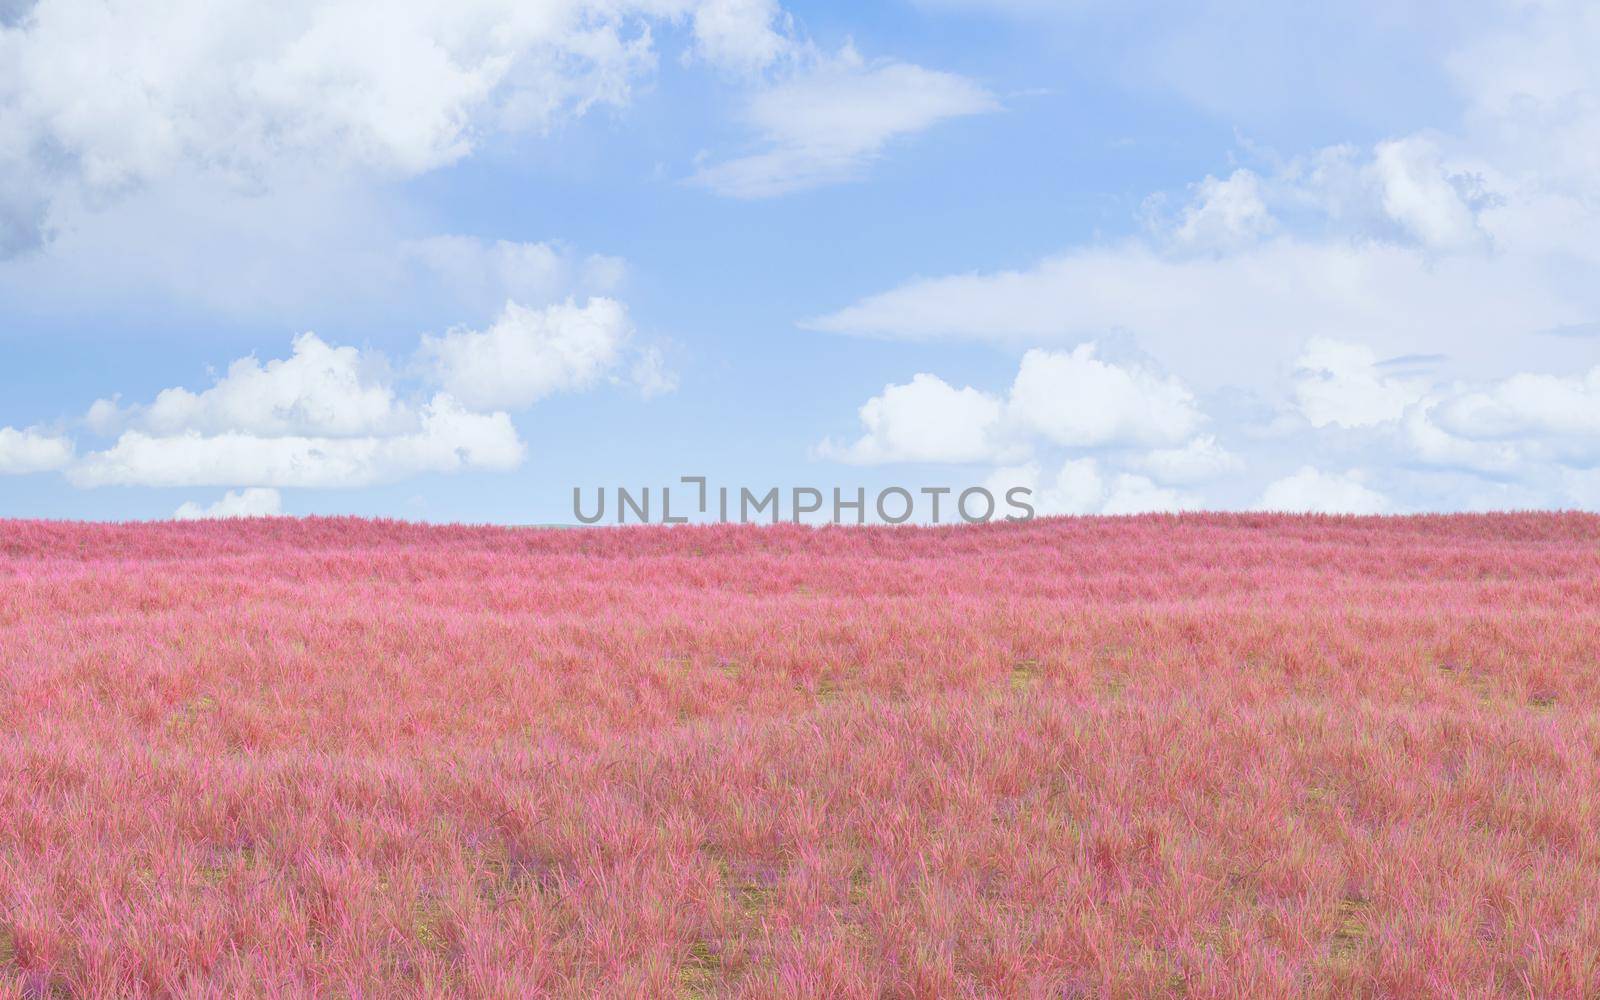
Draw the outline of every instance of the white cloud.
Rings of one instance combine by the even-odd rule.
[[[794,52],[795,44],[782,28],[788,28],[788,19],[774,0],[707,0],[698,5],[693,21],[696,54],[711,63],[750,71],[759,70]]]
[[[1093,339],[1110,330],[1126,331],[1185,379],[1202,387],[1271,384],[1307,338],[1381,342],[1394,354],[1449,353],[1469,364],[1503,367],[1519,354],[1510,337],[1588,321],[1600,312],[1600,295],[1560,279],[1530,258],[1458,256],[1432,261],[1407,246],[1340,241],[1313,243],[1279,238],[1226,257],[1169,257],[1141,243],[1080,249],[1020,271],[916,280],[805,324],[812,329],[910,339],[968,339],[1013,344],[1070,343]]]
[[[27,17],[0,30],[0,178],[0,248],[15,250],[40,241],[58,204],[80,198],[98,202],[190,169],[225,177],[243,189],[269,189],[295,174],[351,171],[379,177],[414,175],[457,162],[485,136],[501,131],[538,131],[598,104],[625,104],[635,80],[655,65],[648,22],[689,16],[701,58],[743,69],[771,62],[783,45],[771,21],[779,15],[775,4],[735,0],[470,0],[445,5],[414,0],[289,0],[266,7],[241,0],[103,3],[98,0],[38,0]]]
[[[865,433],[855,443],[844,446],[825,440],[816,448],[819,457],[856,464],[904,462],[977,462],[993,460],[1005,447],[999,440],[1003,411],[1001,400],[971,387],[955,388],[934,375],[923,373],[915,375],[910,383],[886,386],[882,394],[867,401],[858,412]]]
[[[1031,492],[1031,503],[1036,513],[1042,515],[1065,514],[1088,514],[1097,512],[1103,498],[1104,486],[1097,463],[1092,459],[1078,459],[1065,462],[1047,484],[1042,479],[1042,470],[1037,462],[1001,467],[994,470],[982,485],[994,495],[1003,497],[1013,488],[1025,488]]]
[[[1096,358],[1093,343],[1081,345],[1066,353],[1034,349],[1024,355],[1010,393],[1007,415],[1017,427],[1039,435],[1054,444],[1073,447],[1116,445],[1176,445],[1186,440],[1202,419],[1190,392],[1176,379],[1159,376],[1136,367],[1109,364]]]
[[[741,198],[765,198],[816,186],[856,179],[893,139],[921,132],[947,119],[996,111],[999,103],[983,87],[963,77],[896,61],[868,62],[848,46],[837,57],[823,58],[796,77],[754,94],[744,114],[765,148],[761,152],[707,166],[694,176],[696,181],[724,195]]]
[[[677,376],[667,368],[663,353],[659,347],[648,347],[638,352],[629,373],[629,379],[639,392],[643,398],[647,399],[676,391],[678,384]]]
[[[382,364],[352,347],[332,347],[310,332],[294,338],[292,356],[263,364],[253,357],[235,360],[213,387],[198,393],[178,386],[161,391],[150,405],[119,412],[110,400],[97,400],[86,417],[90,425],[105,431],[120,420],[158,434],[236,432],[254,435],[314,434],[326,437],[343,437],[392,432],[413,421],[413,414],[398,401]]]
[[[1197,499],[1177,491],[1158,486],[1145,477],[1124,473],[1116,476],[1100,512],[1109,515],[1119,515],[1158,512],[1170,512],[1197,508],[1201,504]]]
[[[508,299],[523,303],[545,303],[575,295],[603,295],[618,291],[626,275],[626,263],[620,258],[598,254],[580,256],[560,245],[543,242],[490,241],[459,235],[445,235],[401,242],[400,258],[443,286],[453,297],[482,312],[501,307]]]
[[[57,462],[75,485],[238,486],[273,488],[346,488],[390,482],[421,474],[480,470],[503,471],[520,466],[526,451],[507,410],[524,408],[551,392],[581,390],[615,377],[630,330],[625,308],[613,299],[595,298],[581,307],[571,303],[535,310],[508,302],[496,323],[483,333],[457,329],[439,337],[424,336],[415,360],[397,374],[380,356],[327,343],[310,332],[295,338],[290,357],[263,362],[253,357],[238,359],[204,391],[175,387],[161,391],[149,405],[122,406],[117,399],[97,400],[83,420],[88,430],[117,440],[72,462]],[[654,348],[636,355],[631,374],[645,396],[670,390],[674,383]],[[413,397],[427,384],[441,389],[422,402]]]
[[[1437,144],[1428,137],[1417,135],[1376,145],[1372,169],[1378,181],[1384,211],[1423,246],[1433,250],[1452,251],[1480,249],[1488,237],[1478,223],[1475,211],[1464,196],[1465,177],[1452,177],[1443,162]]]
[[[1453,435],[1439,427],[1432,419],[1426,405],[1409,409],[1403,417],[1401,427],[1401,442],[1409,454],[1425,464],[1440,467],[1457,469],[1494,476],[1504,476],[1516,473],[1524,463],[1523,455],[1517,445],[1500,442],[1478,442]]]
[[[89,433],[116,439],[77,458],[68,440],[8,429],[0,433],[0,470],[61,469],[75,486],[240,486],[329,490],[389,483],[423,474],[516,469],[526,452],[510,414],[553,392],[588,389],[604,382],[632,381],[646,398],[676,386],[656,346],[624,353],[631,332],[626,309],[613,299],[597,298],[534,310],[510,301],[485,334],[464,329],[422,338],[415,356],[395,371],[382,355],[326,342],[311,332],[297,337],[287,358],[238,358],[206,389],[164,388],[151,402],[124,406],[119,396],[95,401],[81,423]]]
[[[1405,457],[1428,465],[1467,471],[1497,478],[1535,475],[1553,465],[1583,466],[1600,460],[1600,366],[1572,376],[1523,372],[1489,380],[1447,382],[1410,368],[1427,368],[1430,359],[1397,358],[1383,363],[1369,346],[1314,339],[1301,355],[1292,384],[1296,410],[1315,428],[1340,428],[1365,432],[1369,443],[1391,440]]]
[[[632,330],[625,307],[613,299],[597,297],[580,306],[570,302],[534,310],[509,302],[495,323],[486,331],[456,330],[423,339],[422,355],[434,368],[440,385],[470,406],[482,409],[501,407],[523,408],[553,393],[589,388],[617,364]],[[644,373],[655,389],[668,384],[661,372],[647,369]]]
[[[453,473],[471,469],[506,471],[521,465],[526,451],[507,413],[473,413],[441,393],[419,409],[414,430],[385,436],[335,437],[298,434],[265,437],[240,430],[206,434],[196,430],[163,435],[136,430],[125,431],[110,448],[88,454],[67,470],[68,479],[77,486],[132,485],[162,487],[193,486],[252,486],[294,488],[348,488],[390,482],[425,473]]]
[[[438,327],[458,317],[491,314],[510,299],[530,306],[595,295],[620,295],[627,278],[627,264],[618,257],[581,252],[558,241],[523,242],[450,234],[419,235],[397,189],[318,176],[267,194],[235,190],[214,178],[190,171],[63,215],[63,224],[45,249],[0,263],[0,297],[19,308],[101,321],[141,309],[176,323],[242,322],[252,326],[297,326],[313,315],[323,324],[378,329],[397,326]],[[120,324],[105,322],[110,336]]]
[[[1307,338],[1382,343],[1390,354],[1446,353],[1482,377],[1524,359],[1527,348],[1518,341],[1542,330],[1583,327],[1600,317],[1600,287],[1582,277],[1600,265],[1600,185],[1573,180],[1558,185],[1504,137],[1424,131],[1381,142],[1365,153],[1346,145],[1274,163],[1266,175],[1246,168],[1193,185],[1188,205],[1168,213],[1159,194],[1148,203],[1149,237],[1080,246],[1018,271],[957,274],[911,281],[804,324],[817,330],[912,339],[959,338],[1018,344],[1072,343],[1123,330],[1200,388],[1268,385]],[[1579,352],[1545,337],[1530,345],[1553,361],[1571,362]],[[1585,101],[1599,103],[1590,89],[1547,111],[1583,119]]]
[[[0,427],[0,475],[17,475],[58,470],[67,466],[73,458],[75,448],[69,439],[32,428],[19,430],[11,427]]]
[[[1466,131],[1478,145],[1490,150],[1509,174],[1536,177],[1539,190],[1592,198],[1600,189],[1600,64],[1593,56],[1600,44],[1600,9],[1587,0],[1544,0],[1500,5],[1502,23],[1485,25],[1472,40],[1458,48],[1446,61],[1457,88],[1467,100]]]
[[[1300,413],[1315,427],[1337,426],[1349,428],[1368,427],[1398,419],[1408,407],[1422,400],[1430,387],[1421,379],[1391,376],[1381,370],[1376,353],[1366,345],[1315,337],[1306,346],[1296,364],[1293,390]]]
[[[906,339],[966,339],[1024,347],[1078,343],[1114,333],[1135,341],[1206,400],[1222,437],[1251,444],[1233,470],[1289,460],[1305,468],[1273,484],[1224,477],[1230,463],[1209,453],[1193,432],[1183,443],[1100,457],[1160,484],[1184,485],[1189,465],[1238,503],[1263,502],[1300,509],[1389,510],[1395,504],[1362,478],[1316,471],[1357,465],[1381,470],[1384,486],[1439,505],[1567,504],[1588,495],[1586,473],[1600,462],[1600,384],[1590,332],[1600,317],[1600,141],[1600,69],[1589,53],[1600,40],[1600,12],[1591,5],[1554,0],[1497,8],[1451,63],[1466,110],[1454,127],[1397,134],[1366,149],[1334,144],[1294,158],[1247,147],[1246,165],[1191,186],[1184,202],[1169,210],[1160,194],[1147,201],[1142,237],[1073,247],[1021,270],[956,274],[912,280],[804,324],[817,330]]]
[[[890,385],[858,410],[864,434],[849,446],[824,440],[815,451],[819,457],[859,464],[906,462],[1009,462],[1025,457],[1036,444],[1075,448],[1132,448],[1182,444],[1202,420],[1192,396],[1180,382],[1133,365],[1115,365],[1096,358],[1096,344],[1084,344],[1069,352],[1027,351],[1007,396],[1000,397],[972,387],[956,388],[934,375],[921,372],[908,384]]]
[[[1213,435],[1201,435],[1176,448],[1156,449],[1135,457],[1130,464],[1149,474],[1155,481],[1169,485],[1190,485],[1208,481],[1243,468],[1244,463],[1239,456],[1222,447]]]
[[[1268,484],[1257,505],[1257,509],[1284,512],[1336,514],[1376,514],[1386,512],[1390,503],[1384,496],[1364,485],[1353,472],[1341,475],[1324,473],[1311,466],[1303,466],[1296,473]]]
[[[1197,250],[1226,251],[1249,245],[1270,234],[1278,227],[1263,198],[1262,183],[1258,175],[1248,169],[1237,169],[1225,181],[1209,176],[1194,187],[1194,197],[1170,230],[1170,238],[1176,246]]]
[[[526,450],[507,410],[523,409],[552,392],[584,390],[605,381],[618,382],[631,329],[624,306],[614,300],[596,297],[580,307],[572,302],[535,310],[510,302],[486,332],[457,329],[438,337],[424,336],[414,359],[396,371],[381,356],[346,346],[332,346],[311,332],[295,337],[290,357],[263,362],[254,357],[240,358],[203,391],[174,387],[163,390],[149,404],[125,406],[116,398],[98,400],[85,415],[84,427],[101,436],[117,435],[111,445],[58,465],[75,485],[214,486],[333,489],[392,482],[421,474],[509,470],[522,464]],[[635,352],[629,376],[647,397],[675,386],[656,348]]]
[[[1146,477],[1125,473],[1116,474],[1108,482],[1098,462],[1093,457],[1066,460],[1051,479],[1043,480],[1038,463],[998,468],[984,484],[997,497],[1014,487],[1026,487],[1032,491],[1032,502],[1037,514],[1091,514],[1120,515],[1193,509],[1201,505],[1198,498],[1159,486]]]
[[[239,491],[228,491],[221,499],[205,507],[195,502],[185,502],[173,513],[176,520],[192,520],[281,516],[282,512],[281,497],[277,490],[261,488],[250,488]]]
[[[1591,439],[1600,450],[1600,364],[1584,375],[1567,377],[1545,374],[1520,373],[1484,388],[1460,392],[1433,409],[1432,415],[1443,429],[1466,438],[1496,440],[1535,437],[1575,437]]]

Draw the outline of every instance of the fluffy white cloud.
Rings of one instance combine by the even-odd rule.
[[[1251,244],[1272,233],[1278,225],[1264,201],[1261,178],[1249,169],[1237,169],[1225,181],[1209,176],[1194,187],[1194,196],[1177,221],[1170,226],[1169,239],[1178,247],[1197,250],[1226,251]]]
[[[1036,462],[996,468],[982,485],[996,496],[1006,496],[1009,490],[1020,487],[1030,491],[1032,504],[1036,513],[1042,515],[1065,514],[1088,514],[1097,512],[1103,499],[1104,485],[1097,463],[1092,459],[1078,459],[1065,462],[1050,481],[1045,483],[1040,465]]]
[[[909,384],[891,385],[859,409],[864,434],[849,446],[826,441],[817,447],[818,456],[858,464],[902,462],[1009,462],[1026,456],[1036,444],[1074,448],[1132,448],[1183,444],[1202,420],[1191,393],[1179,382],[1133,365],[1117,365],[1097,359],[1095,344],[1084,344],[1069,352],[1027,351],[1007,395],[1002,398],[972,387],[956,388],[930,373],[917,374]]]
[[[1246,148],[1245,166],[1195,184],[1175,208],[1158,195],[1146,202],[1146,231],[1135,238],[1077,246],[1021,270],[954,274],[910,281],[803,324],[824,331],[909,339],[966,339],[1029,347],[1094,340],[1112,330],[1131,338],[1206,399],[1223,437],[1250,441],[1252,463],[1291,460],[1308,467],[1268,488],[1268,499],[1314,510],[1319,489],[1347,509],[1378,510],[1374,488],[1354,478],[1313,473],[1316,468],[1372,467],[1387,490],[1412,490],[1436,503],[1565,503],[1584,492],[1576,483],[1600,458],[1594,348],[1600,300],[1600,106],[1600,12],[1591,4],[1544,0],[1534,4],[1487,4],[1468,30],[1442,40],[1458,49],[1447,65],[1465,109],[1453,126],[1394,135],[1366,149],[1334,144],[1297,157]],[[1188,483],[1186,466],[1219,479],[1230,463],[1206,451],[1192,430],[1186,441],[1115,459],[1122,467],[1168,485]],[[1247,505],[1260,483],[1216,484]]]
[[[696,54],[711,63],[751,71],[761,69],[793,53],[796,44],[785,31],[789,20],[774,0],[705,0],[696,9],[693,26]]]
[[[11,427],[0,427],[0,475],[17,475],[56,470],[66,467],[72,460],[75,448],[69,439],[32,428],[19,430]]]
[[[229,491],[219,500],[209,505],[203,506],[195,502],[185,502],[173,513],[176,520],[193,520],[281,516],[282,512],[281,496],[276,490],[263,488],[250,488],[238,491]]]
[[[1393,376],[1384,371],[1375,352],[1366,345],[1315,337],[1307,345],[1297,362],[1293,390],[1300,413],[1315,427],[1337,426],[1349,428],[1368,427],[1398,419],[1408,407],[1422,400],[1428,391],[1428,384],[1421,379]]]
[[[423,339],[422,355],[434,367],[439,384],[463,402],[480,409],[525,407],[553,393],[589,388],[618,364],[632,329],[624,305],[612,299],[597,297],[580,306],[570,302],[534,310],[509,302],[495,323],[486,331],[457,330]],[[646,365],[645,374],[654,389],[666,385],[657,361],[655,370]]]
[[[0,249],[16,250],[40,241],[54,205],[81,197],[98,201],[191,168],[226,177],[243,188],[269,188],[298,173],[360,171],[382,177],[421,173],[460,160],[485,135],[500,131],[536,131],[597,104],[623,104],[637,78],[654,66],[649,21],[690,19],[699,56],[721,65],[756,69],[775,59],[786,43],[777,33],[775,4],[741,0],[472,0],[444,4],[413,0],[289,0],[266,7],[241,0],[103,3],[98,0],[38,0],[24,17],[0,24],[0,197]]]
[[[1051,478],[1043,478],[1038,463],[998,468],[984,484],[995,496],[1002,496],[1013,487],[1025,487],[1032,491],[1032,502],[1037,514],[1092,514],[1119,515],[1194,509],[1200,505],[1199,499],[1181,492],[1160,487],[1146,477],[1121,472],[1108,480],[1093,457],[1066,460]]]
[[[69,480],[79,486],[130,485],[163,487],[248,485],[287,488],[347,488],[390,482],[425,473],[452,473],[472,469],[505,471],[519,466],[526,451],[507,413],[473,413],[442,393],[419,409],[416,427],[408,432],[380,436],[340,437],[302,435],[262,436],[239,430],[207,434],[196,430],[164,435],[135,430],[125,431],[109,449],[89,453],[66,471]]]
[[[1372,170],[1378,182],[1384,211],[1422,246],[1432,250],[1453,251],[1481,249],[1487,240],[1487,233],[1479,225],[1476,212],[1470,201],[1472,178],[1461,175],[1452,175],[1435,142],[1426,136],[1418,135],[1380,143],[1375,148]]]
[[[1008,415],[1017,427],[1036,434],[1057,445],[1076,447],[1114,445],[1177,445],[1190,436],[1202,419],[1190,392],[1176,379],[1159,376],[1137,367],[1110,364],[1095,358],[1096,346],[1090,342],[1065,353],[1033,349],[1024,355],[1010,393]]]
[[[1364,485],[1354,473],[1332,474],[1322,472],[1311,466],[1304,466],[1291,475],[1268,484],[1257,505],[1257,509],[1284,512],[1336,514],[1376,514],[1385,512],[1390,506],[1386,497]]]
[[[676,383],[657,346],[633,347],[626,308],[615,300],[597,296],[581,306],[572,302],[532,309],[508,300],[497,320],[483,333],[457,327],[441,336],[423,336],[414,356],[396,368],[378,353],[328,343],[310,331],[294,338],[289,356],[264,361],[254,356],[236,359],[205,388],[170,387],[146,403],[125,405],[119,396],[95,401],[81,420],[82,429],[111,443],[79,455],[69,438],[0,427],[0,473],[60,470],[77,486],[125,485],[335,489],[387,483],[422,474],[514,469],[523,462],[526,450],[508,411],[525,408],[551,392],[587,389],[602,382],[631,383],[646,397],[673,390]],[[251,492],[227,499],[217,510],[256,509],[267,493]],[[496,249],[514,257],[529,249],[525,244]],[[546,261],[536,252],[534,268]]]
[[[999,439],[1004,409],[1000,400],[973,387],[955,388],[934,375],[923,373],[915,375],[910,383],[887,386],[882,394],[867,401],[858,412],[865,433],[851,445],[838,445],[827,439],[816,448],[819,457],[857,464],[901,462],[976,462],[992,460],[1004,447]]]
[[[588,388],[617,371],[630,330],[624,306],[613,300],[597,297],[581,307],[572,303],[533,310],[510,302],[488,331],[454,330],[440,337],[425,336],[414,360],[397,373],[380,356],[327,343],[310,332],[295,338],[290,357],[264,362],[252,357],[237,360],[208,388],[198,391],[176,386],[162,391],[148,405],[122,406],[115,398],[96,401],[83,420],[88,430],[117,440],[71,463],[71,447],[55,463],[76,485],[239,486],[270,488],[344,488],[390,482],[425,473],[512,469],[522,463],[526,450],[506,409],[524,408],[551,392]],[[656,349],[637,352],[631,374],[645,396],[673,388]],[[421,402],[415,397],[423,385],[440,389]],[[31,442],[35,465],[43,453],[38,442]]]
[[[1381,362],[1370,346],[1319,339],[1308,344],[1299,361],[1292,385],[1297,411],[1316,429],[1335,427],[1366,432],[1370,444],[1387,438],[1400,448],[1400,456],[1427,464],[1497,477],[1526,476],[1553,465],[1583,466],[1600,459],[1600,365],[1576,376],[1521,372],[1497,379],[1447,382],[1408,367],[1420,361],[1424,370],[1432,359],[1399,358]]]
[[[1573,180],[1559,184],[1513,146],[1482,138],[1423,132],[1378,143],[1365,153],[1343,145],[1277,163],[1270,175],[1244,169],[1194,185],[1188,205],[1167,213],[1158,195],[1148,208],[1149,237],[1075,248],[1022,270],[918,279],[805,323],[818,330],[907,338],[963,338],[1027,344],[1082,341],[1112,330],[1125,331],[1196,385],[1268,385],[1307,338],[1382,343],[1390,355],[1447,353],[1482,376],[1523,360],[1530,349],[1569,365],[1580,352],[1539,331],[1587,328],[1600,314],[1600,290],[1582,277],[1600,264],[1600,185]],[[1600,102],[1591,89],[1549,106],[1549,114],[1582,117],[1585,102]]]
[[[1190,485],[1208,481],[1243,468],[1244,463],[1239,456],[1222,447],[1213,435],[1201,435],[1176,448],[1155,449],[1133,458],[1131,464],[1147,473],[1158,482],[1170,485]]]
[[[894,61],[868,62],[848,46],[838,56],[821,59],[796,77],[755,94],[744,115],[765,148],[758,153],[706,166],[694,179],[724,195],[741,198],[765,198],[820,185],[856,179],[893,139],[921,132],[947,119],[998,110],[998,102],[984,88],[961,76]]]
[[[1158,512],[1171,512],[1194,509],[1201,507],[1201,501],[1197,498],[1178,491],[1158,486],[1145,477],[1122,472],[1113,479],[1101,510],[1104,515],[1121,515]]]
[[[1600,364],[1584,375],[1567,377],[1545,374],[1520,373],[1487,387],[1460,392],[1433,409],[1432,416],[1442,428],[1461,437],[1496,440],[1533,437],[1575,437],[1591,439],[1600,451]]]
[[[1400,439],[1407,454],[1426,465],[1462,470],[1496,477],[1513,475],[1524,465],[1524,458],[1519,448],[1511,443],[1474,441],[1451,434],[1440,427],[1432,420],[1427,406],[1420,406],[1408,410],[1402,419]]]
[[[161,391],[149,406],[130,409],[122,418],[156,434],[235,432],[254,435],[316,434],[327,438],[394,432],[412,421],[413,415],[398,401],[382,364],[351,347],[331,347],[311,332],[294,338],[292,357],[262,363],[253,357],[236,360],[213,387],[198,393],[178,386]],[[114,425],[115,404],[102,399],[92,406],[87,421],[103,431]]]

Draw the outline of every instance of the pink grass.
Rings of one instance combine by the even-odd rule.
[[[443,528],[344,520],[105,526],[0,521],[0,988],[22,996],[1025,996],[1594,996],[1600,989],[1600,517],[1558,514],[1369,519],[1221,515],[1060,520],[956,529],[649,528],[585,531]]]

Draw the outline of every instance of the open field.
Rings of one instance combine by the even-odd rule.
[[[342,520],[105,526],[0,522],[0,985],[17,995],[907,996],[1595,996],[1600,990],[1600,516],[1534,515],[1372,519],[1213,515],[1062,520],[956,529],[647,528],[585,531],[443,528]]]

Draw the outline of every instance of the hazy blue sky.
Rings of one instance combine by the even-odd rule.
[[[572,486],[659,485],[693,473],[730,485],[1029,484],[1046,513],[1261,507],[1358,512],[1600,505],[1600,23],[1600,5],[1582,2],[1164,3],[1026,0],[779,4],[762,0],[334,0],[327,2],[0,0],[0,515],[131,519],[209,513],[358,513],[438,520],[569,521]]]

